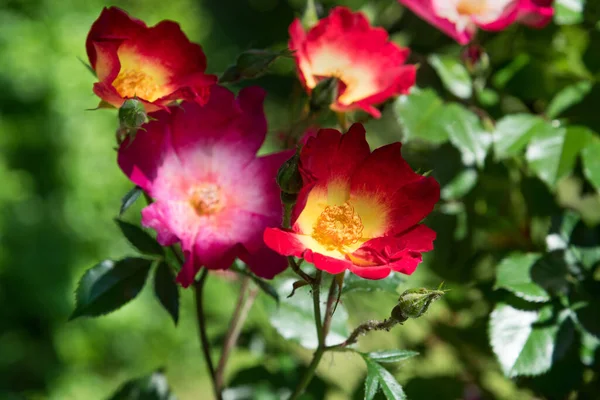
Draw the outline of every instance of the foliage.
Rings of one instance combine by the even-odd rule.
[[[442,280],[450,291],[423,317],[395,328],[393,334],[371,333],[343,352],[327,352],[305,397],[378,398],[460,398],[467,392],[483,398],[592,398],[598,391],[600,230],[600,118],[597,109],[600,62],[600,13],[593,1],[556,1],[554,22],[541,31],[515,25],[501,32],[479,32],[478,41],[489,60],[475,68],[464,61],[464,49],[392,0],[318,3],[314,11],[322,18],[335,3],[363,10],[374,24],[385,27],[395,41],[411,48],[410,63],[418,63],[417,88],[383,105],[381,120],[369,119],[360,111],[347,114],[347,122],[364,121],[372,147],[401,140],[403,155],[414,169],[429,173],[442,185],[441,202],[425,223],[437,232],[435,247],[411,277],[396,274],[377,282],[346,274],[326,345],[341,343],[361,321],[388,318],[400,292],[416,286],[437,287]],[[4,189],[0,191],[0,301],[7,306],[0,313],[0,397],[99,398],[194,398],[211,390],[198,350],[193,293],[175,285],[179,248],[163,248],[138,222],[142,191],[124,180],[114,161],[114,131],[117,123],[115,110],[83,111],[97,104],[90,92],[94,79],[76,59],[85,57],[84,37],[105,2],[60,3],[39,0],[9,2],[0,6],[1,59],[0,176]],[[152,24],[164,19],[176,20],[194,41],[202,44],[212,74],[235,73],[228,86],[235,91],[254,82],[268,90],[269,139],[262,152],[285,148],[279,137],[298,133],[306,122],[335,127],[336,115],[324,112],[309,121],[298,121],[300,105],[307,101],[286,48],[288,25],[305,5],[299,1],[214,2],[185,0],[180,2],[114,3]],[[208,336],[215,352],[220,352],[241,280],[247,276],[260,291],[230,362],[229,391],[236,398],[290,394],[307,368],[310,351],[318,347],[310,285],[295,285],[299,277],[288,271],[271,282],[257,278],[240,263],[228,273],[209,275],[205,291]],[[326,312],[327,279],[322,289],[321,313]],[[166,370],[129,381],[164,365]],[[82,317],[113,313],[97,319]]]

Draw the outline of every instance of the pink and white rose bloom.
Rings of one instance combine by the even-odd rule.
[[[142,225],[156,230],[159,243],[165,246],[180,242],[186,260],[176,280],[184,287],[190,286],[201,266],[211,269],[228,269],[237,257],[247,263],[254,274],[269,279],[286,268],[286,260],[265,246],[262,238],[265,228],[280,226],[282,218],[280,192],[275,179],[278,168],[291,156],[292,152],[284,152],[258,157],[256,153],[264,141],[267,129],[263,106],[265,92],[257,87],[244,88],[235,99],[233,92],[215,85],[208,102],[204,107],[194,102],[184,102],[181,106],[151,114],[155,120],[143,126],[134,139],[128,139],[121,145],[118,155],[119,166],[132,182],[143,188],[155,201],[142,210]]]
[[[553,15],[552,0],[399,0],[399,2],[411,10],[421,18],[439,29],[462,45],[469,43],[475,35],[478,28],[491,31],[500,31],[505,29],[513,23],[521,23],[536,28],[542,28],[550,22]]]

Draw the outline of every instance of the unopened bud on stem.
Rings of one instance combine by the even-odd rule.
[[[445,292],[442,290],[431,290],[423,288],[419,288],[417,289],[408,289],[402,294],[398,300],[398,304],[393,309],[391,314],[392,318],[399,322],[403,322],[410,318],[417,318],[426,313],[432,302],[440,298]]]

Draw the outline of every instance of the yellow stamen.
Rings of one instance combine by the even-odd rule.
[[[161,89],[155,77],[138,69],[122,69],[112,84],[121,96],[130,98],[137,97],[141,98],[150,102],[162,97]]]
[[[313,227],[312,237],[321,244],[328,250],[338,250],[342,251],[345,247],[350,246],[356,243],[362,238],[362,234],[364,227],[359,215],[355,212],[352,205],[347,202],[341,205],[331,206],[326,207],[316,221]]]
[[[200,216],[212,215],[223,208],[222,200],[219,187],[214,184],[205,184],[194,187],[190,192],[189,202],[199,217]]]
[[[464,15],[468,16],[477,15],[483,14],[487,9],[487,0],[460,0],[457,5],[457,11],[459,15]]]

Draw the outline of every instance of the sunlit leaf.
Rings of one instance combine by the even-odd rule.
[[[558,180],[567,175],[572,171],[577,157],[587,140],[587,136],[582,134],[582,129],[578,127],[570,127],[566,129],[562,127],[555,127],[548,123],[536,124],[532,129],[532,138],[527,148],[526,157],[530,167],[535,174],[551,188],[554,188]]]
[[[113,395],[108,400],[176,400],[176,398],[171,392],[165,375],[161,372],[156,372],[151,375],[136,379],[127,382]]]
[[[476,184],[478,175],[476,169],[469,168],[462,171],[441,189],[441,197],[446,200],[455,200],[461,198],[470,192]]]
[[[592,85],[589,81],[581,81],[566,87],[555,95],[549,104],[546,111],[546,115],[551,118],[556,118],[564,111],[570,107],[582,101],[585,96],[591,91]]]
[[[484,163],[487,152],[491,144],[492,138],[491,134],[485,131],[477,115],[458,104],[451,104],[446,106],[440,118],[453,145],[461,151],[463,163],[466,165],[475,165],[482,167]]]
[[[70,317],[71,320],[81,316],[97,316],[109,313],[119,308],[137,296],[142,289],[153,261],[140,258],[127,258],[117,261],[106,260],[86,271],[79,283],[76,293],[76,308]]]
[[[600,138],[597,134],[590,132],[590,137],[587,142],[581,153],[582,158],[583,170],[586,177],[596,190],[600,192]]]
[[[404,281],[399,273],[392,272],[387,278],[379,280],[372,280],[361,278],[356,275],[351,273],[348,271],[345,277],[342,290],[342,294],[344,294],[356,291],[382,291],[390,293],[397,294],[396,288]]]
[[[533,376],[541,374],[549,370],[552,365],[556,338],[559,326],[551,322],[551,306],[547,306],[539,311],[528,311],[516,309],[507,304],[499,303],[491,314],[489,325],[490,343],[504,373],[507,377],[512,377],[524,375]]]
[[[447,55],[439,55],[433,54],[428,57],[429,63],[437,72],[444,85],[451,93],[460,98],[467,99],[472,96],[472,83],[471,78],[466,68],[458,57]]]
[[[426,141],[434,143],[445,143],[448,139],[447,132],[444,130],[443,123],[438,117],[443,109],[443,102],[432,89],[423,89],[421,90],[413,89],[410,95],[402,95],[394,102],[394,113],[398,122],[403,130],[404,140],[420,139]]]
[[[380,363],[393,363],[401,361],[417,356],[419,353],[415,351],[409,350],[388,350],[375,352],[371,352],[366,355],[373,360]]]
[[[497,159],[502,159],[518,155],[525,147],[533,134],[533,126],[544,122],[541,118],[530,114],[512,114],[498,120],[493,134],[494,146],[494,152]]]
[[[542,302],[547,301],[551,298],[545,290],[532,280],[531,275],[531,268],[536,261],[540,259],[541,254],[537,253],[514,253],[503,259],[497,268],[495,289],[507,289],[516,295],[526,300],[536,302]]]
[[[556,24],[561,25],[570,25],[577,24],[583,21],[583,9],[584,11],[585,0],[555,0],[554,8],[555,8],[554,20]],[[595,1],[593,0],[587,0],[590,1]]]
[[[367,366],[367,380],[377,381],[377,383],[370,383],[369,391],[364,394],[372,393],[374,389],[373,386],[377,386],[377,384],[385,396],[389,400],[403,400],[407,398],[402,387],[391,373],[378,363],[371,359],[367,356],[363,354],[363,358]]]

